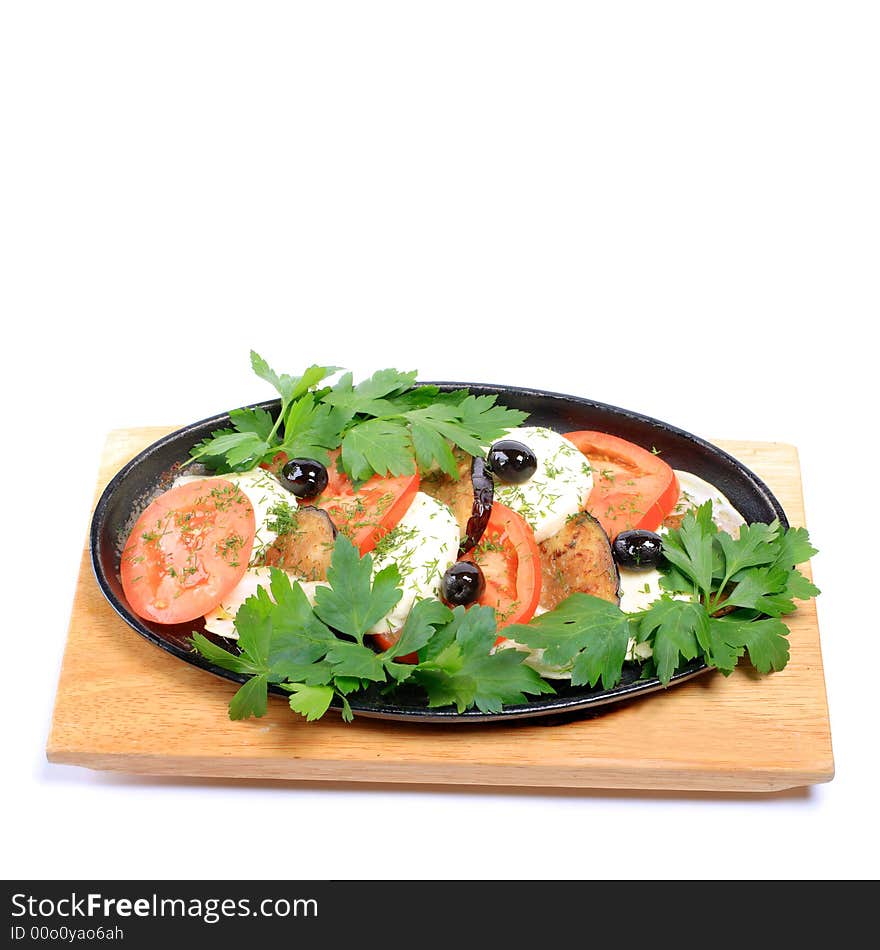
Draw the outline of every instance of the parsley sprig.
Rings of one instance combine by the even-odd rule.
[[[241,408],[230,411],[231,428],[217,430],[190,451],[191,461],[198,460],[216,472],[245,471],[270,460],[281,450],[291,457],[311,457],[327,463],[328,451],[336,447],[337,432],[343,423],[341,415],[318,401],[315,387],[328,377],[337,372],[339,367],[311,365],[301,376],[278,375],[256,352],[251,351],[251,365],[257,375],[271,384],[280,395],[280,409],[276,418],[264,409]]]
[[[330,451],[341,448],[339,464],[354,483],[362,483],[375,474],[408,475],[436,464],[455,479],[459,475],[451,444],[474,455],[525,420],[527,413],[497,405],[495,396],[472,396],[465,390],[442,392],[435,386],[415,386],[416,373],[384,368],[356,385],[351,373],[344,373],[333,386],[321,385],[340,368],[312,365],[299,377],[278,374],[253,350],[250,361],[256,374],[272,385],[281,397],[280,411],[275,418],[263,409],[237,409],[230,412],[231,428],[217,430],[191,450],[191,457],[217,472],[242,471],[271,460],[280,451],[291,457],[309,457],[327,463]]]
[[[789,660],[788,628],[780,618],[796,610],[795,599],[811,599],[820,592],[795,566],[815,555],[805,528],[783,529],[779,521],[742,526],[738,539],[719,530],[713,521],[711,500],[685,515],[680,528],[664,536],[663,596],[640,613],[624,613],[618,606],[586,594],[573,594],[554,610],[533,619],[529,624],[507,627],[505,635],[533,649],[542,649],[544,662],[571,670],[573,684],[612,688],[620,682],[627,650],[632,642],[651,645],[654,671],[665,686],[679,667],[700,656],[727,676],[747,652],[751,663],[760,673],[782,670]]]
[[[290,693],[290,708],[310,720],[322,717],[337,697],[346,722],[353,718],[348,696],[372,686],[391,692],[405,681],[424,690],[429,707],[455,706],[459,713],[475,707],[489,713],[554,690],[525,660],[529,655],[521,649],[494,650],[498,632],[495,610],[481,606],[451,610],[433,598],[415,603],[395,644],[383,652],[375,652],[364,639],[369,631],[401,598],[400,575],[393,563],[374,574],[371,554],[360,557],[355,546],[341,533],[335,541],[326,587],[318,587],[313,608],[299,583],[273,568],[269,590],[261,588],[240,607],[235,621],[239,636],[237,654],[195,632],[191,640],[196,651],[218,666],[250,677],[230,701],[229,714],[234,720],[266,714],[268,685],[278,684]],[[700,656],[727,676],[745,654],[760,673],[783,669],[789,659],[788,629],[780,618],[795,610],[795,601],[817,596],[820,591],[795,567],[816,553],[804,528],[782,530],[780,523],[745,525],[736,539],[713,524],[711,501],[684,516],[681,527],[664,538],[663,595],[643,612],[626,614],[616,604],[576,592],[551,611],[502,631],[518,645],[542,651],[542,663],[571,671],[572,684],[612,688],[620,682],[627,653],[633,644],[649,643],[653,656],[645,668],[666,686],[680,666]],[[399,658],[416,653],[418,663],[402,663]]]
[[[278,684],[290,693],[290,708],[311,720],[322,717],[336,696],[341,703],[343,720],[350,721],[353,716],[348,696],[372,685],[394,686],[411,679],[425,690],[430,707],[454,704],[461,711],[474,706],[485,712],[496,712],[505,704],[527,701],[525,696],[552,692],[552,687],[523,662],[527,654],[513,651],[492,652],[497,634],[494,610],[484,607],[451,610],[435,599],[418,601],[409,614],[396,644],[379,654],[364,643],[365,634],[401,599],[400,575],[392,564],[373,575],[372,556],[360,557],[355,546],[341,533],[336,539],[328,573],[329,587],[318,587],[312,608],[300,584],[278,569],[272,569],[269,591],[262,587],[244,602],[236,615],[239,654],[228,651],[198,632],[193,634],[192,645],[199,654],[220,667],[250,676],[228,705],[231,719],[265,716],[269,684]],[[419,664],[402,663],[399,658],[418,651]]]

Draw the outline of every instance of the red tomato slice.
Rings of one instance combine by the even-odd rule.
[[[485,531],[479,544],[461,559],[475,562],[481,568],[486,582],[485,591],[477,603],[495,607],[498,629],[517,623],[525,623],[533,617],[540,599],[542,579],[540,556],[533,530],[521,516],[503,504],[495,502]]]
[[[168,490],[151,503],[136,522],[122,552],[120,572],[123,590],[132,610],[140,617],[164,624],[182,623],[196,619],[216,607],[239,582],[247,568],[255,536],[255,515],[250,501],[237,485],[224,478],[191,482]]]
[[[349,478],[338,470],[335,464],[335,453],[331,453],[332,462],[328,469],[329,480],[326,490],[317,498],[300,502],[305,505],[313,505],[326,510],[337,529],[345,533],[358,548],[362,556],[374,549],[379,539],[397,526],[409,508],[419,488],[420,478],[417,471],[413,475],[395,477],[375,475],[355,491]]]
[[[656,530],[675,506],[679,497],[679,484],[673,469],[655,454],[631,442],[609,434],[592,431],[577,431],[564,434],[591,461],[594,483],[586,508],[602,525],[612,541],[620,531],[635,529]]]

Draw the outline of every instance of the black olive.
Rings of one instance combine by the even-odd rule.
[[[538,461],[535,453],[526,445],[518,441],[510,439],[505,439],[494,443],[490,448],[487,459],[491,471],[501,482],[519,484],[527,481],[536,473]]]
[[[655,568],[659,563],[663,553],[662,540],[661,536],[651,531],[638,529],[619,532],[612,545],[613,557],[619,565],[629,568],[644,569]]]
[[[466,606],[478,600],[485,588],[485,579],[479,566],[469,561],[457,561],[446,570],[441,582],[441,596],[446,603],[452,606]]]
[[[280,483],[298,498],[305,499],[313,498],[321,494],[328,484],[328,473],[326,467],[316,460],[297,458],[289,461],[283,466],[279,479]]]

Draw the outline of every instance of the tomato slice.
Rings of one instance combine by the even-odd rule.
[[[338,530],[346,534],[358,548],[362,556],[374,549],[379,539],[396,527],[406,513],[419,489],[420,479],[418,471],[411,475],[395,477],[375,475],[355,491],[350,479],[333,464],[328,467],[328,485],[322,494],[316,499],[301,501],[305,505],[313,505],[326,510]],[[330,453],[334,463],[336,453]]]
[[[540,599],[542,578],[539,550],[532,528],[521,516],[505,505],[494,502],[486,529],[479,544],[461,559],[479,564],[487,584],[478,604],[495,607],[498,629],[517,623],[525,623],[533,617]]]
[[[677,478],[672,468],[655,454],[631,442],[609,434],[592,431],[576,431],[564,434],[590,461],[594,482],[586,508],[602,525],[612,541],[620,531],[635,529],[656,530],[676,505],[680,491]]]
[[[227,480],[213,478],[186,483],[166,491],[148,506],[134,525],[122,553],[120,571],[123,590],[132,610],[142,618],[165,624],[191,621],[214,609],[239,582],[247,569],[255,534],[255,516],[251,502],[238,486]]]

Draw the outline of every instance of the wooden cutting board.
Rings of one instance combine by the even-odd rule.
[[[791,618],[791,660],[785,671],[763,677],[741,667],[729,679],[713,672],[663,692],[604,709],[591,717],[561,724],[531,722],[461,726],[397,724],[361,718],[348,725],[333,717],[311,724],[292,714],[282,698],[272,697],[265,719],[231,723],[225,709],[236,686],[174,658],[141,638],[114,613],[95,582],[86,550],[83,555],[47,748],[49,762],[142,774],[238,778],[504,786],[701,790],[764,792],[830,781],[835,773],[815,604],[804,604]],[[767,482],[796,527],[805,523],[797,450],[783,443],[717,442]],[[103,453],[95,502],[111,477],[128,460],[171,428],[143,428],[111,432]]]

